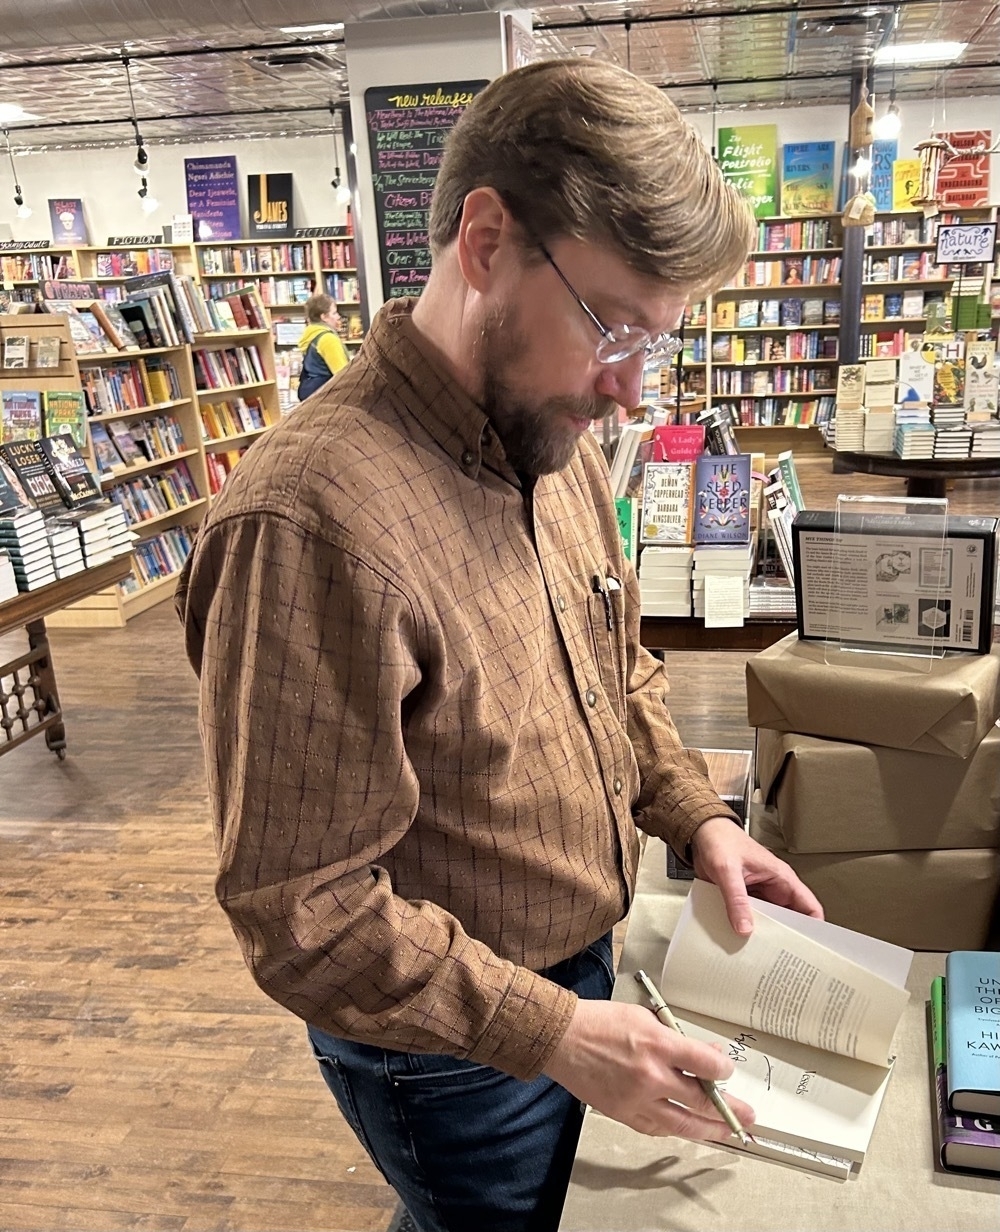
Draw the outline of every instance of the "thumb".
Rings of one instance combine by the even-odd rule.
[[[753,913],[741,870],[726,870],[719,871],[715,882],[723,897],[729,921],[735,933],[740,936],[747,937],[753,932]]]

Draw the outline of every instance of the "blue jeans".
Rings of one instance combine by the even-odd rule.
[[[378,1168],[397,1192],[421,1232],[555,1232],[560,1218],[584,1111],[578,1100],[544,1075],[525,1083],[490,1067],[439,1055],[402,1053],[339,1040],[310,1025],[309,1038],[323,1075],[345,1118]],[[547,978],[587,999],[609,999],[614,978],[610,932],[579,954],[542,972]]]

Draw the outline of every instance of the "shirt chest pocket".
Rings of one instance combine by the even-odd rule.
[[[626,683],[625,679],[626,661],[625,649],[624,594],[619,580],[612,576],[595,575],[592,579],[587,605],[587,618],[595,662],[598,668],[602,686],[620,721],[624,724],[626,720],[625,699]]]

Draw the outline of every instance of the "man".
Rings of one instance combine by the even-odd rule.
[[[610,929],[630,907],[638,852],[636,823],[669,841],[723,891],[735,930],[750,931],[747,890],[818,916],[820,905],[789,868],[743,834],[708,783],[700,756],[686,754],[666,709],[664,667],[640,647],[638,583],[623,556],[606,465],[590,427],[617,406],[637,403],[645,357],[670,357],[685,302],[720,284],[744,262],[754,232],[745,204],[724,182],[700,140],[662,93],[615,68],[587,60],[539,63],[497,79],[474,101],[450,137],[430,216],[433,272],[420,300],[386,305],[351,367],[253,449],[229,479],[203,530],[179,591],[191,659],[201,676],[202,727],[222,861],[217,890],[260,987],[307,1022],[314,1052],[345,1116],[424,1232],[525,1232],[557,1226],[584,1102],[645,1132],[721,1141],[729,1132],[690,1074],[723,1080],[733,1067],[711,1048],[668,1031],[643,1007],[611,1004]],[[749,1125],[753,1110],[734,1101],[735,1113]]]
[[[350,359],[338,332],[342,322],[335,301],[324,293],[316,293],[308,299],[305,306],[306,318],[306,327],[298,345],[303,357],[298,389],[299,400],[303,401],[327,383],[335,373],[347,365]]]

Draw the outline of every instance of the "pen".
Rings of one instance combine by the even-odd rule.
[[[697,1080],[733,1133],[744,1146],[749,1146],[753,1139],[741,1125],[735,1114],[724,1098],[716,1083],[710,1079],[698,1078]],[[647,994],[658,1019],[666,1026],[682,1035],[684,1033],[656,987],[643,970],[639,970],[634,978],[642,985]]]
[[[593,592],[601,597],[603,603],[608,631],[613,629],[611,601],[607,592],[601,583],[600,576],[595,574],[592,579],[592,588]]]

